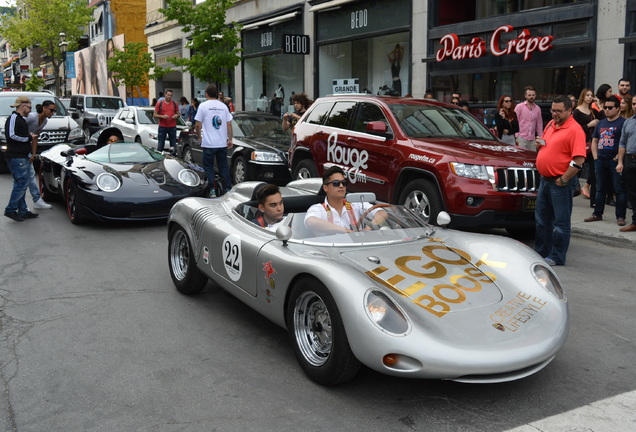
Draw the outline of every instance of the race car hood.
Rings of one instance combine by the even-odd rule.
[[[423,140],[413,139],[411,140],[415,149],[421,149],[424,155],[429,155],[432,147],[438,147],[440,153],[455,160],[460,162],[488,164],[491,163],[501,165],[503,161],[508,161],[512,166],[522,164],[527,167],[535,167],[536,153],[520,147],[508,145],[497,141],[477,140],[464,140],[452,138],[454,139],[427,139]]]
[[[432,299],[441,298],[453,304],[452,312],[462,311],[489,306],[500,302],[503,297],[502,293],[496,282],[498,270],[485,264],[481,259],[478,250],[471,250],[470,245],[462,245],[461,254],[441,242],[429,241],[431,239],[390,247],[371,247],[349,252],[342,252],[341,255],[363,271],[373,281],[416,303],[425,295]]]

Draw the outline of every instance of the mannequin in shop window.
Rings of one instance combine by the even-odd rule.
[[[404,48],[400,44],[396,44],[394,48],[387,56],[391,66],[391,72],[393,84],[393,88],[395,95],[400,96],[402,92],[400,75],[401,63],[403,58],[404,52]]]

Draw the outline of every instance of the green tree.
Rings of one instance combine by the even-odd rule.
[[[116,50],[111,58],[107,60],[108,69],[112,71],[114,79],[120,84],[126,85],[126,91],[127,95],[133,96],[133,87],[137,90],[138,97],[142,96],[139,86],[145,85],[149,79],[158,79],[171,70],[158,66],[152,61],[152,57],[147,49],[148,45],[141,42],[129,42],[123,46],[123,50]],[[150,68],[154,68],[154,72],[150,73]],[[130,92],[127,91],[130,87]]]
[[[29,79],[26,80],[25,85],[25,89],[28,91],[39,91],[43,88],[45,84],[45,80],[37,76],[37,72],[41,70],[38,68],[36,69],[31,69],[30,71],[31,75]]]
[[[170,62],[177,66],[182,66],[195,77],[204,82],[213,83],[225,83],[229,82],[228,70],[232,70],[240,61],[240,49],[238,48],[240,27],[236,22],[226,23],[226,10],[234,4],[236,0],[207,0],[197,5],[193,5],[191,0],[166,0],[167,7],[160,10],[168,20],[175,20],[183,27],[183,31],[187,36],[186,47],[192,50],[191,58],[169,58]]]
[[[93,21],[92,8],[88,7],[86,0],[17,0],[16,7],[19,12],[12,16],[0,16],[0,34],[15,48],[21,49],[31,47],[39,46],[45,55],[51,58],[56,78],[56,94],[60,94],[59,66],[63,60],[59,45],[59,33],[64,32],[67,39],[69,51],[75,50],[78,46],[77,42],[84,33],[84,27]]]

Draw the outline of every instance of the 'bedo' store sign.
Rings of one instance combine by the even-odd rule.
[[[530,59],[532,55],[535,51],[545,52],[553,48],[551,44],[554,39],[552,35],[544,36],[531,36],[528,29],[522,30],[516,38],[509,41],[502,46],[500,40],[502,34],[513,31],[514,27],[507,25],[502,25],[495,30],[490,38],[489,47],[489,51],[492,55],[499,56],[514,54],[523,54],[524,61]],[[457,60],[469,58],[479,58],[487,54],[486,42],[478,37],[473,37],[468,45],[460,45],[459,38],[456,34],[450,33],[443,36],[440,40],[442,48],[437,51],[436,60],[439,62],[450,59]]]

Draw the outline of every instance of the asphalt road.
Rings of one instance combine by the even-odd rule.
[[[543,419],[587,408],[636,391],[635,302],[635,250],[573,237],[567,266],[556,268],[569,299],[572,316],[570,337],[564,349],[546,369],[528,378],[514,382],[494,385],[471,385],[442,381],[396,379],[365,369],[351,382],[334,388],[321,387],[308,380],[297,365],[286,332],[252,312],[239,301],[210,284],[199,297],[185,297],[175,291],[168,272],[166,231],[164,223],[73,226],[66,216],[64,206],[57,202],[52,210],[41,210],[40,218],[17,223],[4,217],[0,220],[0,431],[171,431],[500,431],[516,428],[526,430]],[[592,428],[588,422],[579,429],[543,426],[541,430],[622,430],[618,419],[636,424],[634,410],[619,407],[610,417],[606,408],[590,414],[600,426]],[[11,178],[0,174],[0,205],[5,208],[11,188]]]

